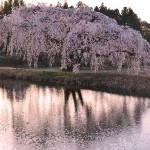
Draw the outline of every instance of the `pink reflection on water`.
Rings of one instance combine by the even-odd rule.
[[[148,120],[150,112],[149,108],[150,104],[150,99],[146,98],[141,98],[129,96],[124,96],[88,90],[74,90],[59,88],[60,89],[54,88],[38,86],[32,84],[23,89],[21,84],[19,85],[14,84],[10,89],[5,87],[6,86],[0,88],[0,149],[7,150],[16,150],[25,146],[25,149],[32,149],[37,146],[41,148],[44,144],[45,148],[51,146],[52,149],[58,148],[63,145],[67,149],[78,149],[78,145],[81,141],[83,145],[91,138],[88,137],[92,136],[93,142],[89,143],[90,147],[94,147],[94,143],[99,147],[99,142],[101,141],[101,145],[108,146],[107,142],[117,139],[120,146],[125,142],[129,147],[133,147],[133,143],[127,142],[129,137],[131,137],[131,141],[136,143],[140,146],[135,135],[139,136],[143,142],[145,139],[150,137],[150,123]],[[98,137],[105,138],[105,140],[96,140],[100,138]],[[70,142],[73,147],[68,146]],[[120,138],[125,141],[119,141]]]

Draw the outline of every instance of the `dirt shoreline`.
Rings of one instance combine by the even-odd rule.
[[[150,97],[150,75],[138,75],[121,73],[113,72],[90,73],[81,73],[77,74],[66,72],[57,71],[37,70],[24,69],[0,68],[0,79],[10,79],[15,80],[28,81],[34,83],[38,83],[45,84],[51,86],[62,86],[66,87],[83,88],[89,89],[106,91],[116,93],[126,94],[143,96],[148,97]]]

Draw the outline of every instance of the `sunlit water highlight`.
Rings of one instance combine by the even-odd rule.
[[[32,84],[11,82],[5,82],[0,82],[0,150],[150,150],[150,99],[146,98],[127,96],[112,94],[96,91],[77,89],[57,88],[53,88],[46,86],[40,86]]]

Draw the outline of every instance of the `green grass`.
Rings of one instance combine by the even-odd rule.
[[[39,75],[72,75],[74,74],[70,72],[56,71],[52,71],[38,70],[29,70],[31,73]]]
[[[109,72],[111,71],[99,72],[97,73],[93,72],[85,73],[83,72],[75,74],[76,73],[71,72],[67,72],[59,70],[42,70],[44,69],[40,70],[23,68],[17,68],[19,69],[15,69],[18,73],[18,71],[20,72],[29,73],[34,75],[38,75],[43,76],[41,75],[45,76],[43,75],[48,76],[71,76],[86,77],[86,76],[93,77],[106,76],[106,77],[110,76],[112,77],[117,76],[122,77],[120,76],[125,77],[123,76],[130,77],[143,77],[150,78],[150,75],[146,74],[134,74],[121,72],[113,71]]]

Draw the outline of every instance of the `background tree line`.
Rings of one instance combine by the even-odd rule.
[[[101,3],[101,6],[99,7],[97,6],[93,9],[97,12],[98,12],[102,13],[111,18],[115,19],[118,23],[119,25],[123,25],[128,26],[136,30],[140,31],[144,38],[149,42],[150,42],[150,23],[146,22],[147,21],[142,21],[134,11],[129,7],[130,8],[124,7],[123,6],[122,12],[121,10],[121,14],[118,9],[112,9],[108,8],[103,4],[105,3]]]
[[[101,3],[101,6],[96,6],[94,9],[94,11],[102,13],[111,18],[115,19],[118,23],[119,25],[123,25],[128,26],[136,30],[140,31],[144,38],[149,42],[150,42],[150,23],[146,22],[147,21],[142,21],[134,11],[130,8],[124,7],[120,13],[119,9],[111,9],[104,5],[104,3]],[[11,14],[12,9],[16,7],[25,6],[25,4],[24,0],[8,0],[4,1],[4,4],[1,4],[0,18],[3,18],[4,14],[5,15]],[[55,6],[57,7],[64,8],[62,9],[74,8],[74,6],[69,6],[66,0],[65,0],[63,4],[62,4],[58,1],[57,5]],[[76,6],[76,7],[80,7],[78,6],[82,5],[82,1],[79,1]]]
[[[25,6],[25,4],[24,0],[5,0],[4,3],[1,4],[1,9],[0,14],[2,19],[4,15],[12,14],[11,13],[13,8],[16,8],[21,6]]]

